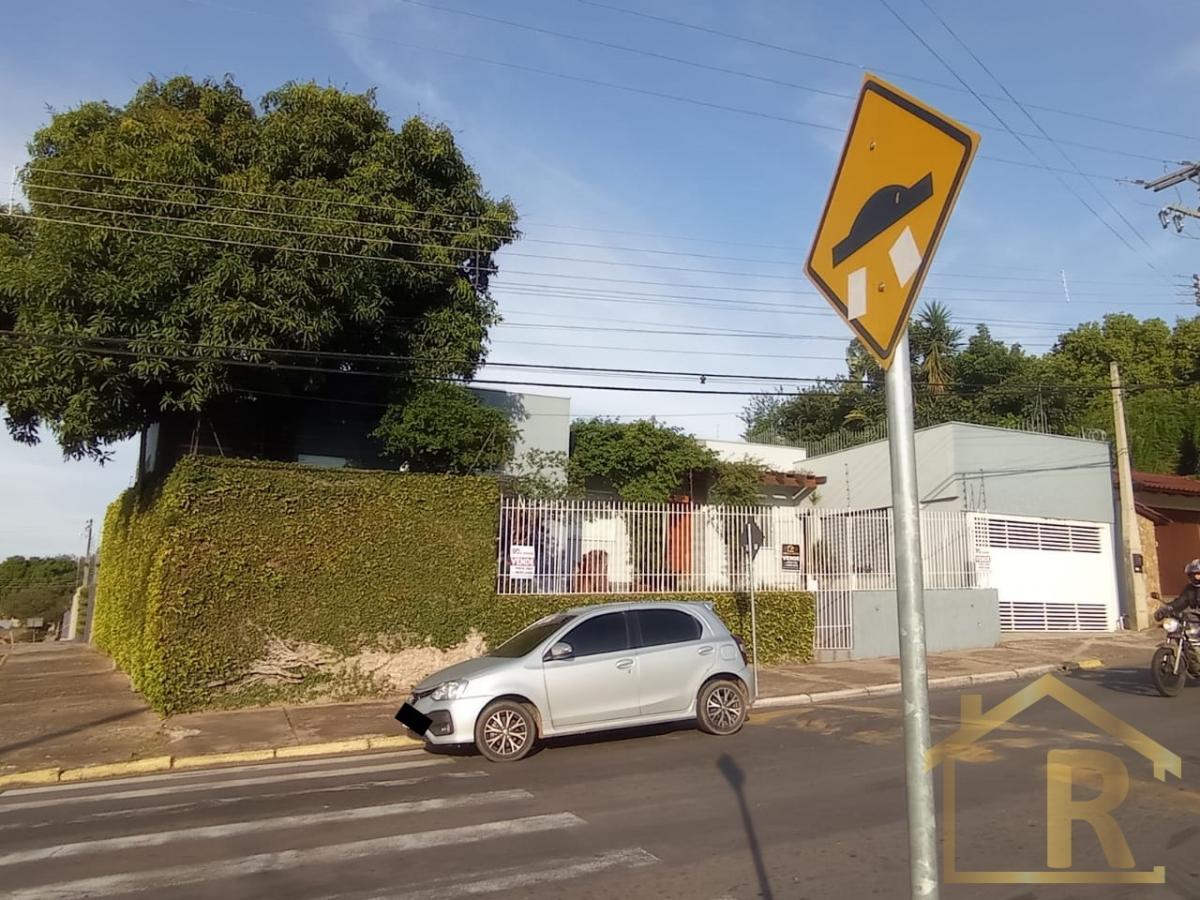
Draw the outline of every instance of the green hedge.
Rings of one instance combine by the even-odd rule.
[[[103,535],[94,636],[155,708],[167,714],[211,706],[222,692],[219,684],[235,680],[262,652],[267,636],[316,642],[350,655],[384,635],[411,645],[454,646],[474,627],[495,643],[544,614],[584,603],[636,598],[538,595],[495,596],[499,489],[494,479],[309,468],[297,465],[201,458],[185,458],[160,484],[130,489],[109,508]],[[760,655],[764,662],[811,658],[814,612],[810,595],[763,592],[758,605]],[[686,596],[710,600],[735,632],[749,638],[749,603],[740,595]]]

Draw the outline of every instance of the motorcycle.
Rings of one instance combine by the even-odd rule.
[[[1151,678],[1155,688],[1163,697],[1173,697],[1179,694],[1185,685],[1188,677],[1200,679],[1200,623],[1194,613],[1185,612],[1180,616],[1167,615],[1160,622],[1164,632],[1164,640],[1155,650],[1151,664]]]

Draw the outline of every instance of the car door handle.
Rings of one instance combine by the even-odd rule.
[[[698,650],[699,655],[710,655],[714,650],[713,646],[701,646]]]
[[[618,669],[622,669],[624,670],[632,668],[634,664],[634,659],[622,659],[616,663]]]

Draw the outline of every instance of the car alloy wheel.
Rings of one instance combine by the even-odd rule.
[[[504,700],[496,703],[485,710],[479,719],[476,730],[476,745],[481,754],[491,761],[498,762],[518,760],[525,756],[532,748],[536,735],[536,726],[530,711],[523,705],[513,701]]]
[[[746,698],[739,685],[730,680],[721,680],[709,684],[701,693],[700,700],[701,706],[699,719],[702,729],[710,733],[722,735],[732,734],[740,729],[746,718]]]

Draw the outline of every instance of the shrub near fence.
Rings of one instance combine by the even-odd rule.
[[[200,458],[184,459],[160,484],[131,489],[109,508],[103,536],[94,636],[157,710],[172,713],[212,706],[261,657],[269,638],[311,642],[350,656],[386,635],[411,645],[427,643],[444,648],[460,644],[473,628],[496,644],[540,616],[574,605],[634,598],[571,595],[495,596],[499,489],[493,479],[308,468],[300,465]],[[762,592],[758,610],[760,654],[764,662],[810,658],[814,604],[807,594]],[[747,601],[732,594],[687,595],[686,600],[709,599],[735,632],[750,637]]]

